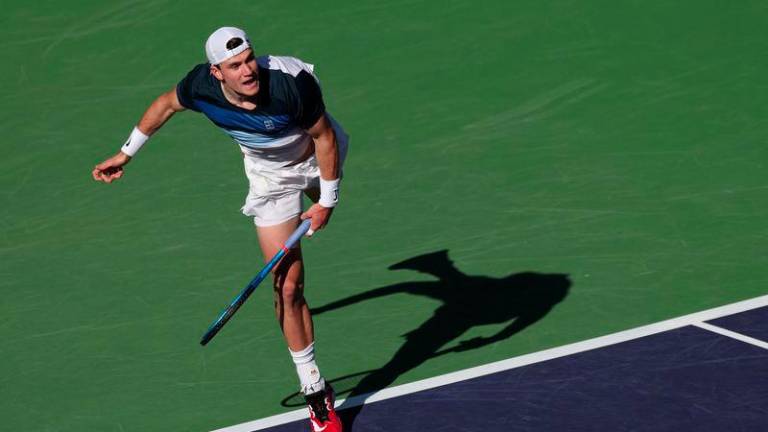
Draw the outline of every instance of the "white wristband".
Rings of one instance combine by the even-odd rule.
[[[340,181],[339,179],[331,180],[325,180],[320,177],[320,197],[318,203],[322,206],[327,208],[331,208],[335,207],[338,203],[339,199],[339,185]]]
[[[134,127],[134,128],[127,140],[121,148],[121,151],[127,155],[133,157],[141,148],[145,144],[149,137],[139,130],[138,127]]]

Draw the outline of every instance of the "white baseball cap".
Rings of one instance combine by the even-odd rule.
[[[251,47],[250,42],[245,32],[239,28],[231,27],[221,27],[212,33],[208,38],[205,45],[206,54],[209,62],[214,65],[219,64],[230,58],[239,54]],[[241,44],[231,49],[227,49],[227,43],[234,38],[238,38],[242,40]]]

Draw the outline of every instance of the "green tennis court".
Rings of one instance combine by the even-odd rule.
[[[766,294],[768,190],[766,179],[766,52],[768,8],[761,2],[518,2],[314,2],[235,1],[218,4],[197,1],[35,2],[8,1],[2,5],[0,91],[0,276],[0,375],[2,429],[18,431],[207,431],[296,409],[283,402],[298,390],[294,369],[272,312],[272,293],[265,283],[207,348],[197,343],[210,321],[262,266],[252,222],[238,212],[247,191],[240,152],[232,141],[195,112],[178,114],[127,168],[125,178],[109,186],[91,180],[91,167],[117,150],[149,102],[177,83],[192,66],[204,61],[203,42],[220,25],[247,28],[258,53],[295,56],[316,65],[327,106],[351,136],[340,205],[327,229],[302,245],[308,262],[307,298],[316,315],[318,360],[325,374],[347,392],[388,361],[441,308],[474,305],[461,336],[447,338],[438,350],[416,352],[413,366],[378,384],[398,385],[612,333]],[[568,280],[561,297],[511,290],[490,295],[483,289],[525,272]],[[509,337],[478,347],[450,351],[464,341],[491,336],[542,301],[546,312]],[[421,295],[413,291],[449,269],[474,280],[448,297]],[[506,322],[485,322],[477,309],[502,310],[507,304],[514,312]],[[392,266],[430,253],[432,267]]]

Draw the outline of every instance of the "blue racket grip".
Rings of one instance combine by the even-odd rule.
[[[292,234],[286,241],[284,245],[285,249],[290,249],[299,241],[301,237],[305,235],[309,229],[311,225],[311,219],[305,219],[300,225]]]

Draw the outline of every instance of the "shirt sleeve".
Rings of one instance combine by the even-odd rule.
[[[188,109],[200,112],[200,110],[197,106],[195,100],[199,94],[202,83],[202,79],[207,76],[208,70],[207,64],[200,64],[194,68],[177,84],[176,89],[178,99],[181,105]]]
[[[298,93],[298,104],[295,116],[298,126],[304,129],[309,129],[316,123],[325,112],[325,107],[320,87],[316,79],[308,71],[302,71],[296,77],[296,86]]]

